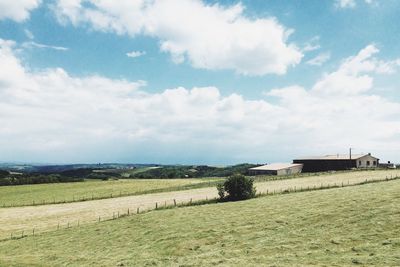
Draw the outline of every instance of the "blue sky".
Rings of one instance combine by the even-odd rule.
[[[294,157],[314,154],[345,153],[351,145],[358,152],[372,152],[383,160],[399,161],[400,106],[398,88],[400,56],[399,0],[348,0],[304,1],[260,0],[248,1],[154,0],[93,1],[89,0],[21,1],[0,1],[0,124],[0,161],[57,162],[109,162],[231,164],[242,162],[264,162],[289,161]]]

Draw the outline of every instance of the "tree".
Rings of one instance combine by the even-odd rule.
[[[217,185],[218,193],[221,199],[232,201],[249,199],[255,197],[256,192],[255,188],[253,184],[253,179],[244,176],[240,174],[236,174],[231,176],[222,184]]]
[[[0,170],[0,178],[4,178],[8,177],[10,173],[8,171],[4,170]]]

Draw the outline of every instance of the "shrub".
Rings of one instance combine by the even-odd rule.
[[[231,176],[222,184],[217,185],[218,193],[221,199],[232,201],[249,199],[255,197],[256,192],[255,188],[253,184],[253,179],[244,176],[240,174],[236,174]]]
[[[224,183],[218,183],[217,186],[218,194],[220,198],[220,199],[224,199],[225,198],[225,194]]]

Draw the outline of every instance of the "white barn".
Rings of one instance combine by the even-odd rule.
[[[272,163],[274,164],[269,164],[251,168],[249,170],[249,174],[252,175],[289,175],[294,174],[301,173],[303,165],[303,164],[280,163],[279,163]]]

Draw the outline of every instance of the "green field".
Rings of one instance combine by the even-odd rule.
[[[71,202],[86,200],[107,198],[130,195],[135,195],[158,192],[174,191],[200,187],[213,185],[218,179],[212,178],[206,178],[202,179],[144,179],[138,180],[130,179],[110,180],[106,181],[94,180],[85,180],[85,182],[46,184],[10,186],[0,186],[0,207],[18,206],[56,203]]]
[[[400,180],[357,186],[263,197],[247,201],[199,206],[156,211],[105,222],[46,233],[38,236],[0,242],[0,266],[154,266],[210,266],[214,265],[229,266],[308,266],[312,265],[325,266],[352,266],[356,265],[393,266],[400,266],[400,228],[397,224],[400,220]]]

